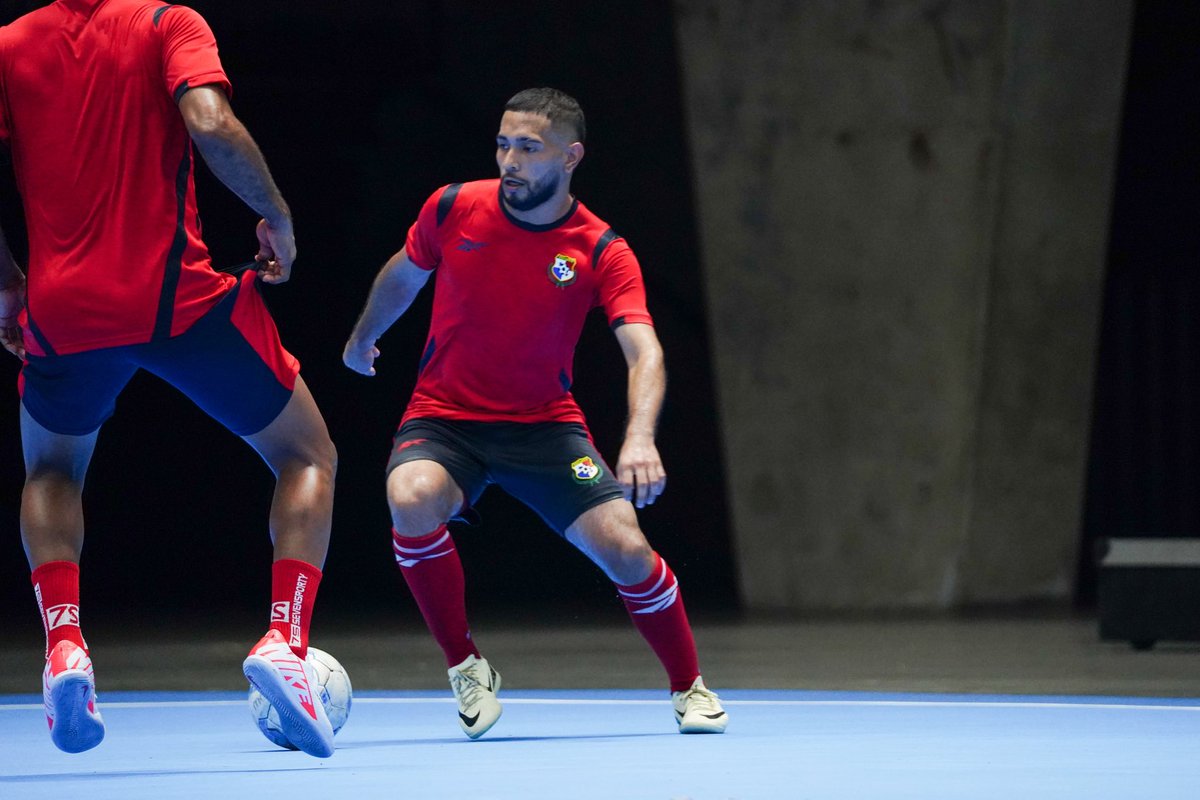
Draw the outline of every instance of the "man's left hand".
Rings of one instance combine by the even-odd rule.
[[[632,436],[625,439],[617,464],[617,478],[624,491],[625,498],[633,503],[638,509],[652,504],[664,491],[666,483],[666,472],[653,438],[649,436]]]

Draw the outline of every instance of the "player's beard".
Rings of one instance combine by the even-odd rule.
[[[560,176],[556,174],[548,175],[542,182],[535,183],[531,182],[526,183],[523,194],[519,191],[514,195],[510,196],[506,195],[505,200],[512,209],[523,212],[530,211],[549,201],[556,193],[560,183]]]

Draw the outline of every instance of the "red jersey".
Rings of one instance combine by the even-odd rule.
[[[0,139],[11,148],[14,170],[23,201],[30,246],[27,307],[21,318],[27,348],[34,355],[67,354],[96,348],[139,343],[182,333],[224,295],[237,279],[213,271],[201,234],[194,193],[192,143],[175,102],[188,88],[210,83],[230,91],[210,28],[194,10],[151,0],[60,0],[0,28]]]
[[[549,421],[584,422],[583,415],[571,394],[574,350],[589,310],[602,307],[612,328],[625,323],[653,323],[647,310],[640,266],[628,244],[577,200],[562,219],[547,225],[532,225],[515,219],[501,203],[499,179],[444,186],[427,200],[406,239],[406,255],[419,267],[436,271],[431,325],[414,394],[403,418],[434,417],[466,420],[538,422]]]

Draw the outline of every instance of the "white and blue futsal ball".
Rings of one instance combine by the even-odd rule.
[[[339,662],[327,652],[310,646],[305,657],[315,673],[316,683],[315,689],[324,707],[335,734],[346,724],[352,704],[352,687],[348,674]],[[278,746],[292,750],[298,749],[283,733],[277,712],[267,699],[251,685],[248,698],[250,711],[256,725],[266,738]]]

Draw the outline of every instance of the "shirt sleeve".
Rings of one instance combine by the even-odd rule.
[[[602,253],[599,268],[600,275],[599,302],[606,314],[610,327],[615,328],[628,323],[641,323],[653,325],[653,320],[647,309],[643,275],[638,260],[624,239],[616,239]]]
[[[231,95],[232,88],[220,62],[216,41],[211,29],[200,14],[187,6],[169,6],[162,14],[157,24],[162,40],[162,59],[163,77],[166,89],[176,101],[189,89],[204,85],[218,85],[227,95]]]
[[[407,256],[417,266],[426,270],[432,270],[439,266],[442,260],[440,240],[438,234],[437,214],[440,199],[449,186],[438,190],[426,200],[415,223],[410,227],[405,246]]]

